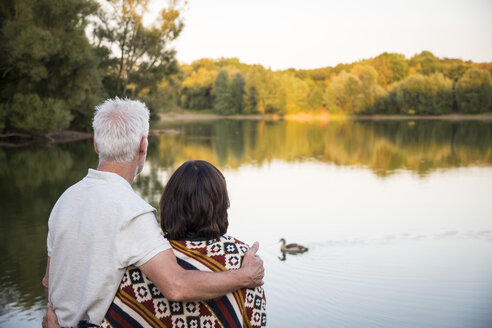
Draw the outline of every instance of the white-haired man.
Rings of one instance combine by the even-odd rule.
[[[155,209],[134,193],[131,185],[134,179],[142,170],[147,154],[149,123],[149,111],[142,102],[115,98],[107,101],[96,108],[93,122],[95,150],[99,157],[99,164],[97,170],[90,169],[86,177],[65,191],[54,206],[49,219],[49,229],[47,241],[48,259],[46,274],[43,281],[49,301],[52,305],[61,326],[99,325],[114,297],[127,266],[136,265],[147,275],[167,298],[178,301],[211,299],[241,288],[263,285],[263,267],[261,259],[254,254],[258,248],[257,242],[246,255],[241,270],[216,273],[185,270],[179,266],[167,240],[163,238],[157,222]]]

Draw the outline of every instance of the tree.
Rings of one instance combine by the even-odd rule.
[[[453,104],[452,89],[452,81],[444,76],[440,73],[436,73],[429,76],[418,74],[412,75],[408,78],[400,82],[394,87],[396,102],[400,113],[405,114],[435,115],[438,114],[443,114],[451,112]]]
[[[46,131],[66,128],[70,122],[78,128],[87,128],[93,106],[98,102],[101,88],[101,73],[99,69],[100,59],[98,52],[90,44],[85,34],[85,29],[91,16],[95,14],[98,8],[97,2],[90,0],[16,0],[3,3],[0,15],[1,23],[0,44],[0,103],[9,113],[4,120],[7,129]]]
[[[487,71],[483,71],[473,68],[467,71],[459,80],[456,85],[456,99],[459,112],[470,113],[475,113],[486,112],[492,108],[492,79],[490,73]]]
[[[251,85],[246,89],[246,100],[245,109],[248,114],[254,114],[258,113],[258,93],[255,86]]]
[[[402,80],[408,76],[408,65],[406,60],[404,56],[400,54],[392,53],[387,53],[385,52],[370,61],[371,65],[375,68],[378,73],[378,83],[384,88],[386,88],[393,83]]]
[[[315,85],[311,86],[309,95],[308,104],[309,107],[314,110],[318,110],[322,107],[324,106],[323,91],[320,87],[319,87]]]
[[[454,81],[456,81],[463,76],[470,66],[470,63],[464,62],[462,60],[458,59],[450,59],[446,58],[441,61],[442,67],[442,72],[444,76],[453,80]]]
[[[41,98],[35,94],[27,94],[17,93],[14,96],[10,106],[11,115],[10,120],[11,127],[21,130],[33,131],[41,131],[60,130],[68,127],[72,117],[69,111],[64,110],[65,103],[63,101],[52,98]]]
[[[213,89],[215,80],[217,76],[217,71],[214,69],[208,69],[204,67],[197,67],[197,70],[192,70],[181,84],[180,95],[180,103],[183,108],[192,109],[211,109],[213,106]]]
[[[233,103],[230,89],[229,84],[229,72],[225,69],[221,69],[217,75],[214,85],[214,94],[215,98],[214,103],[214,110],[221,114],[231,114],[233,113],[232,109]]]
[[[377,84],[377,80],[378,74],[372,66],[366,65],[358,65],[353,67],[350,73],[342,72],[333,79],[327,88],[326,93],[326,99],[328,111],[335,112],[343,111],[348,114],[354,114],[366,111],[383,92],[382,88]]]
[[[102,23],[95,28],[94,33],[100,44],[104,44],[111,49],[117,49],[114,58],[116,64],[107,85],[113,85],[115,89],[111,93],[124,97],[128,91],[128,87],[131,82],[141,81],[141,77],[150,74],[154,75],[153,81],[159,81],[166,73],[166,66],[175,65],[175,51],[169,48],[169,44],[178,37],[183,27],[182,19],[176,0],[170,0],[168,8],[162,9],[155,24],[149,28],[143,25],[143,17],[149,10],[148,6],[149,0],[107,0],[111,8],[100,15]]]
[[[434,73],[442,71],[442,65],[439,59],[435,56],[429,51],[423,51],[419,54],[415,55],[409,60],[410,66],[414,69],[416,73],[419,73],[423,75],[430,75]]]
[[[245,90],[245,84],[246,84],[244,76],[240,73],[235,73],[232,78],[230,85],[231,102],[231,108],[233,113],[243,113],[245,106],[244,102]]]
[[[384,92],[381,86],[377,82],[379,77],[378,73],[372,66],[366,65],[357,65],[352,69],[351,73],[356,76],[361,83],[358,96],[356,96],[355,103],[356,112],[363,112],[373,104],[377,98],[379,98]]]
[[[307,83],[290,73],[283,73],[278,76],[280,83],[280,87],[281,91],[279,94],[279,114],[294,114],[307,109],[308,108],[309,92],[310,91]]]

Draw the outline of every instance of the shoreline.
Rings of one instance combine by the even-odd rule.
[[[277,115],[224,115],[204,113],[168,113],[170,114],[158,113],[159,121],[175,121],[186,120],[184,121],[191,120],[214,120],[225,119],[258,120],[275,120],[281,117]]]
[[[91,132],[87,132],[70,130],[66,130],[62,131],[55,131],[44,133],[29,134],[27,133],[20,133],[14,132],[10,133],[0,134],[0,147],[16,147],[29,146],[35,144],[52,144],[67,143],[92,138],[93,134]]]
[[[166,114],[160,113],[159,116],[160,121],[178,121],[201,120],[239,119],[240,120],[282,120],[305,121],[318,121],[341,120],[443,120],[452,121],[479,120],[492,121],[492,113],[470,115],[464,114],[428,115],[430,116],[418,115],[349,115],[311,114],[301,113],[293,115],[279,116],[281,115],[224,115],[212,114],[190,113],[181,113],[177,114],[173,113]]]
[[[214,114],[188,113],[176,113],[164,114],[160,113],[158,122],[220,120],[259,120],[277,121],[281,120],[302,122],[319,121],[327,122],[332,120],[377,121],[395,121],[399,120],[406,121],[424,120],[465,121],[479,120],[484,121],[492,121],[492,113],[471,115],[462,114],[432,115],[427,116],[397,115],[363,115],[359,116],[351,115],[308,114],[304,113],[293,115],[282,116],[278,115],[234,115],[230,116]],[[8,133],[0,134],[0,147],[14,147],[27,146],[38,143],[42,144],[63,143],[78,141],[93,138],[92,132],[85,132],[70,130],[65,131],[60,131],[48,132],[43,134],[13,133]],[[164,135],[176,135],[182,132],[175,129],[150,129],[149,135],[153,136]]]

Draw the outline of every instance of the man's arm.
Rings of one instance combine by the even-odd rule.
[[[167,299],[175,301],[198,301],[216,298],[239,289],[249,287],[255,287],[263,285],[264,270],[261,258],[255,255],[260,245],[256,241],[243,258],[243,263],[241,269],[219,272],[205,272],[194,270],[185,270],[178,264],[173,252],[171,249],[159,253],[140,267],[140,268],[158,288]]]
[[[46,299],[50,300],[49,299],[49,270],[50,262],[50,258],[48,255],[46,271],[44,276],[42,280],[42,284],[44,288]]]

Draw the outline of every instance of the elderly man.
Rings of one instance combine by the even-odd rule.
[[[258,248],[257,242],[246,255],[241,269],[216,273],[185,270],[179,266],[167,240],[162,235],[156,220],[156,211],[133,191],[131,185],[135,178],[142,170],[147,153],[149,122],[149,111],[142,102],[114,98],[97,107],[93,122],[95,150],[99,157],[99,164],[97,170],[90,169],[86,177],[65,191],[54,206],[49,219],[49,229],[47,241],[48,255],[46,274],[43,281],[49,301],[52,305],[61,326],[99,325],[114,297],[127,266],[136,265],[146,274],[168,299],[179,301],[212,299],[243,287],[256,287],[263,284],[263,262],[255,253]]]

